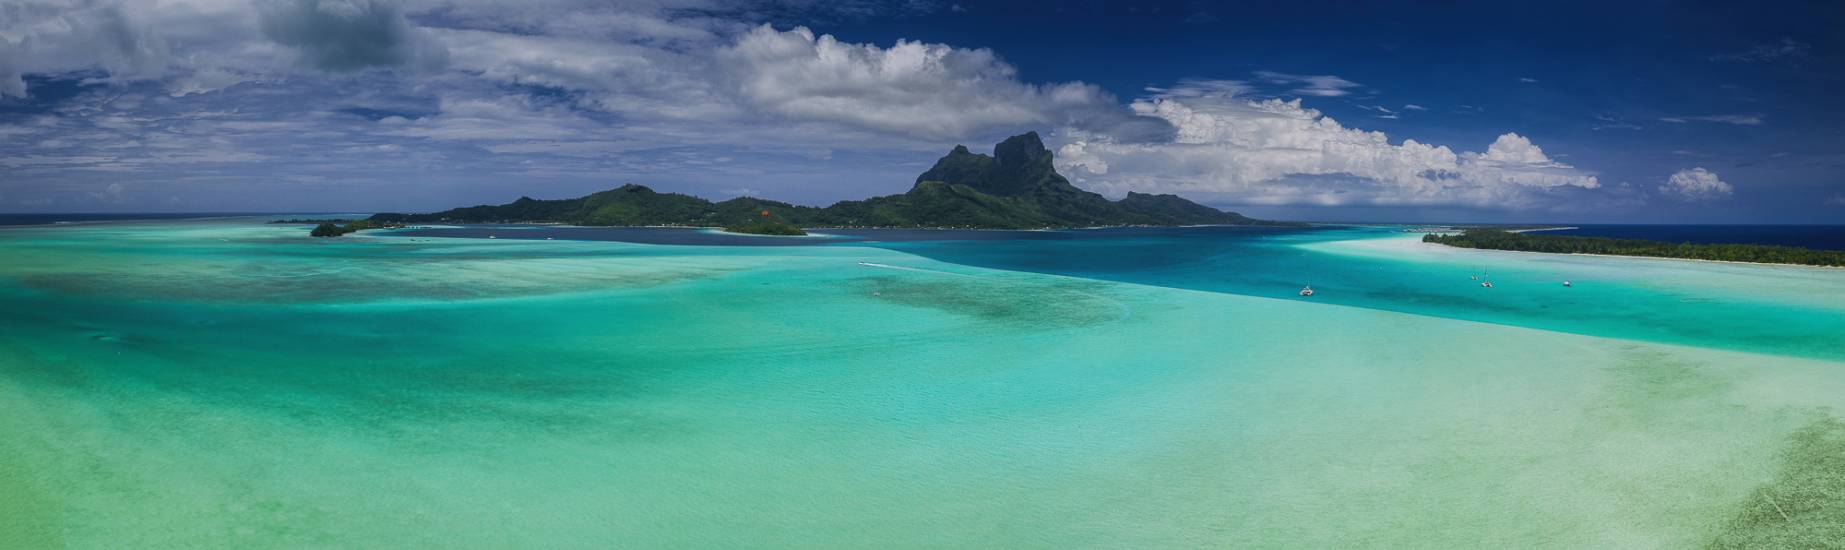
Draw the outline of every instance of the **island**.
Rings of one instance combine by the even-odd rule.
[[[317,219],[305,218],[303,219],[288,219],[274,220],[267,222],[268,224],[279,225],[316,225],[329,223],[334,224],[343,224],[355,221],[354,219],[346,218],[335,218]]]
[[[771,219],[764,219],[736,225],[728,226],[722,229],[726,232],[744,234],[776,236],[807,236],[806,232],[798,227],[782,222]]]
[[[341,225],[330,221],[318,223],[310,232],[311,237],[337,237],[362,230],[388,228],[402,228],[402,224],[393,222],[370,220],[354,220]]]
[[[1076,187],[1054,170],[1052,154],[1034,131],[999,142],[991,155],[973,153],[966,146],[957,146],[916,179],[911,189],[901,194],[843,201],[822,208],[744,196],[719,202],[677,193],[661,193],[635,183],[573,199],[543,200],[524,197],[503,205],[481,205],[425,214],[380,213],[370,217],[371,221],[394,223],[556,223],[591,226],[686,226],[770,230],[763,221],[789,227],[1031,229],[1118,226],[1244,225],[1306,226],[1301,223],[1260,220],[1206,206],[1174,195],[1130,192],[1118,202]]]
[[[1533,234],[1499,229],[1476,228],[1457,233],[1430,233],[1423,236],[1421,241],[1465,248],[1536,252],[1651,257],[1736,262],[1817,266],[1845,267],[1845,252],[1772,245],[1671,243],[1651,240]]]

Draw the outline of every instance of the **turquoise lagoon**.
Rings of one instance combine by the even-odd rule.
[[[368,234],[323,241],[248,219],[8,228],[0,237],[0,547],[1594,547],[1655,548],[1817,545],[1845,537],[1845,270],[1439,249],[1391,229],[1245,230],[1223,228],[984,234],[964,239],[817,239],[809,246],[709,246]],[[1497,285],[1487,290],[1468,278],[1483,270]],[[1294,295],[1307,282],[1321,292],[1309,300]]]

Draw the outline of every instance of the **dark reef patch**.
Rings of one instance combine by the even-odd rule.
[[[1005,279],[924,275],[920,276],[879,276],[863,279],[859,290],[880,299],[907,306],[929,308],[988,321],[1035,328],[1058,328],[1091,326],[1127,318],[1128,312],[1125,306],[1104,294],[1112,284],[1085,280],[1063,280],[1048,284],[1009,281]]]
[[[1803,428],[1790,436],[1788,446],[1782,452],[1782,471],[1774,480],[1759,488],[1746,500],[1737,516],[1730,520],[1707,547],[1716,549],[1800,548],[1804,549],[1845,548],[1845,422],[1828,416]]]

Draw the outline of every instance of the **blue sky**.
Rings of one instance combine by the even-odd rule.
[[[511,0],[27,0],[0,5],[0,212],[271,211],[422,211],[529,196],[568,197],[631,182],[718,199],[750,194],[810,204],[905,191],[916,175],[956,143],[982,150],[1013,132],[1038,130],[1058,155],[1059,170],[1079,185],[1115,198],[1129,191],[1173,193],[1245,214],[1308,220],[1820,223],[1845,221],[1845,43],[1845,6],[1820,4],[1587,3],[1550,5],[1341,3],[1285,6],[1200,2],[786,2]]]

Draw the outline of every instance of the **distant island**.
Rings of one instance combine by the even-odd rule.
[[[320,222],[310,232],[311,237],[336,237],[355,232],[369,229],[398,228],[402,227],[402,223],[370,220],[356,220],[347,222],[342,225],[331,221]]]
[[[1475,228],[1456,234],[1429,233],[1423,236],[1422,241],[1466,248],[1536,252],[1633,256],[1795,265],[1845,267],[1845,252],[1820,250],[1775,245],[1671,243],[1651,240],[1533,234],[1495,229]]]
[[[907,193],[834,203],[826,207],[810,207],[748,196],[717,202],[683,194],[658,192],[634,183],[574,199],[541,200],[523,197],[504,205],[481,205],[425,214],[378,213],[371,221],[397,223],[556,223],[590,226],[675,226],[720,227],[745,233],[796,230],[800,227],[893,227],[1019,229],[1115,226],[1237,225],[1306,226],[1302,223],[1259,220],[1195,203],[1177,196],[1133,193],[1118,202],[1076,187],[1053,169],[1053,156],[1035,131],[1002,140],[991,155],[973,153],[959,145],[918,178]]]
[[[728,226],[722,229],[726,232],[734,233],[776,236],[806,236],[806,232],[799,228],[789,224],[769,219],[764,219],[746,223]]]
[[[285,225],[316,225],[328,223],[335,224],[343,224],[355,221],[355,219],[343,218],[311,219],[306,218],[302,219],[288,219],[274,220],[267,222],[268,224]]]

